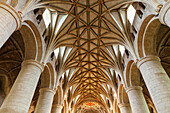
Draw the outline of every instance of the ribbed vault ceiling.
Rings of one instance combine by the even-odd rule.
[[[63,0],[56,0],[50,2],[50,7],[57,10],[58,17],[54,17],[56,13],[52,10],[51,12],[53,20],[52,25],[53,29],[58,29],[54,27],[58,25],[63,15],[68,14],[65,20],[60,28],[57,32],[53,31],[51,42],[53,47],[58,47],[62,46],[73,47],[64,64],[66,69],[75,68],[77,69],[74,72],[69,81],[71,85],[76,84],[76,88],[75,91],[76,95],[80,95],[78,102],[81,103],[83,102],[83,99],[92,98],[96,99],[102,103],[102,98],[99,94],[107,94],[102,84],[107,84],[110,79],[108,74],[105,70],[109,68],[115,68],[121,67],[115,62],[118,62],[112,45],[115,44],[127,45],[127,48],[131,48],[131,41],[129,37],[129,31],[127,30],[129,23],[127,17],[127,10],[126,10],[129,5],[130,4],[126,5],[120,4],[127,1],[117,0]]]

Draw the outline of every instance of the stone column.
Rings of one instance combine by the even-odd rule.
[[[161,23],[166,25],[170,27],[170,19],[169,21],[170,17],[170,1],[168,2],[164,5],[163,6],[160,11],[159,14],[159,19]]]
[[[62,107],[62,105],[54,104],[53,103],[51,113],[61,113]]]
[[[132,87],[128,87],[126,90],[127,93],[129,98],[131,108],[133,113],[150,113],[146,102],[142,91],[142,87],[138,86],[130,86]]]
[[[17,12],[10,6],[4,3],[1,3],[0,1],[0,49],[3,45],[8,39],[14,31],[19,29],[21,25],[21,19]]]
[[[132,113],[131,110],[130,105],[128,104],[118,104],[119,108],[121,112],[122,113]]]
[[[142,58],[138,63],[137,65],[141,72],[144,80],[148,89],[154,104],[156,108],[158,113],[170,113],[170,80],[167,74],[163,68],[160,62],[160,61],[159,57],[155,56],[149,56]]]
[[[41,88],[39,92],[40,92],[39,95],[38,101],[35,109],[35,113],[51,113],[52,104],[53,102],[53,98],[55,94],[55,91],[49,88]]]
[[[25,60],[27,61],[23,61],[22,65],[21,70],[11,89],[5,101],[2,105],[0,111],[0,113],[27,113],[33,97],[38,81],[41,73],[43,69],[43,67],[39,62],[31,60]]]

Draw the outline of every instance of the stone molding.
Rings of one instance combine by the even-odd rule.
[[[22,62],[22,67],[25,65],[34,65],[40,69],[42,72],[44,68],[44,65],[43,65],[37,61],[31,60],[26,60]]]
[[[4,3],[0,2],[0,8],[2,8],[10,13],[14,18],[16,22],[17,26],[15,30],[17,31],[18,30],[21,28],[22,20],[21,22],[22,19],[20,15],[17,11],[14,10],[16,9],[14,9],[10,6]]]
[[[45,92],[49,92],[53,94],[57,93],[56,92],[56,91],[50,88],[42,88],[38,91],[41,93]]]
[[[145,57],[144,57],[140,59],[137,63],[137,67],[140,68],[141,65],[146,62],[151,61],[159,61],[160,63],[160,58],[157,56],[150,55]]]
[[[126,87],[126,91],[127,93],[132,90],[142,90],[144,89],[140,86],[131,86],[127,88]]]
[[[159,19],[161,23],[167,25],[167,22],[165,21],[170,21],[165,19],[168,14],[169,11],[170,13],[169,8],[170,10],[170,2],[167,2],[161,9],[159,13]]]

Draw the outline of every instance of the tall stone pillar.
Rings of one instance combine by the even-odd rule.
[[[142,91],[142,87],[138,86],[130,86],[132,87],[128,87],[126,90],[127,93],[129,98],[131,108],[133,113],[150,113],[146,102]]]
[[[0,49],[3,45],[8,39],[12,34],[14,31],[19,29],[21,25],[21,19],[18,13],[10,6],[4,3],[1,3],[0,1]]]
[[[170,17],[170,1],[169,1],[164,5],[163,6],[160,11],[159,14],[159,19],[161,23],[166,25],[170,27],[170,19],[169,21]]]
[[[131,110],[130,105],[128,104],[118,104],[119,108],[121,112],[122,113],[132,113]]]
[[[61,113],[62,107],[62,105],[54,104],[53,103],[51,113]]]
[[[148,89],[154,104],[158,112],[159,113],[170,113],[170,80],[168,76],[162,66],[160,62],[160,61],[159,57],[155,56],[149,56],[142,58],[137,65],[141,72],[144,80]]]
[[[55,94],[55,91],[49,88],[41,88],[40,91],[38,101],[35,109],[35,113],[51,113],[52,104],[53,102],[53,98]]]
[[[41,73],[43,69],[43,67],[39,62],[31,60],[25,60],[22,64],[21,70],[17,78],[8,95],[5,101],[2,105],[0,111],[0,113],[27,113],[33,97],[38,81]]]

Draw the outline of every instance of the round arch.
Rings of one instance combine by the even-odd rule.
[[[118,104],[125,104],[129,103],[128,95],[127,94],[123,85],[124,84],[120,84],[119,88],[118,89],[118,99],[117,97]]]
[[[41,87],[44,88],[48,88],[55,89],[56,81],[55,71],[51,63],[48,62],[44,68],[44,70],[41,75]]]
[[[157,55],[156,48],[156,38],[155,38],[158,31],[161,25],[160,21],[159,21],[158,17],[156,17],[153,15],[149,15],[143,22],[141,27],[140,28],[138,36],[137,45],[137,49],[138,57],[139,59],[148,55]]]
[[[25,59],[30,59],[38,61],[41,63],[44,55],[44,49],[45,51],[43,44],[44,44],[41,36],[36,26],[30,21],[25,21],[22,26],[20,30],[19,31],[21,34],[24,41],[25,49]]]

